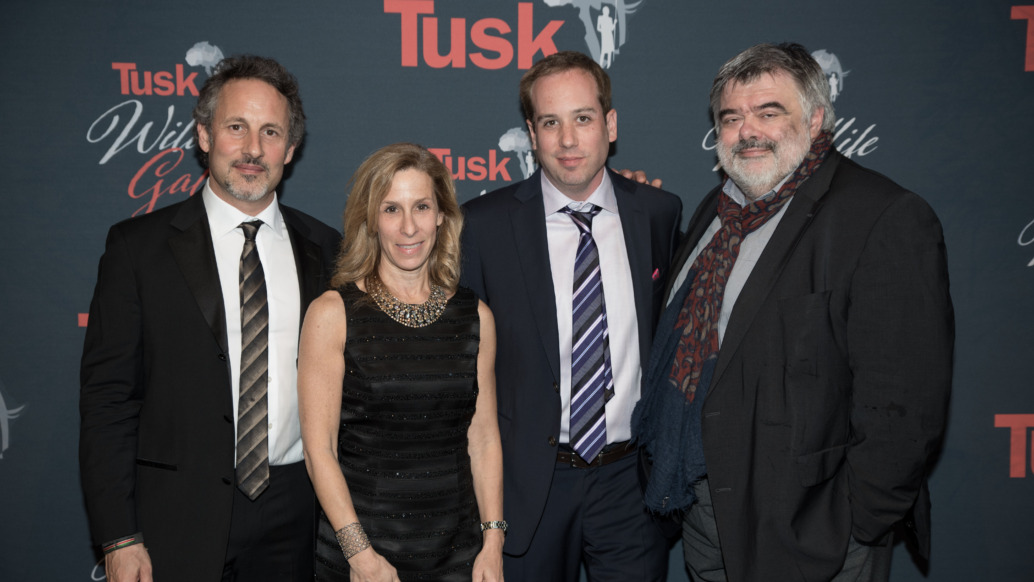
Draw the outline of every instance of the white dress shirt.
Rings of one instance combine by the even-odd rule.
[[[622,226],[612,182],[606,173],[600,185],[585,202],[576,202],[567,197],[551,184],[543,173],[541,177],[549,254],[556,305],[559,337],[562,405],[560,441],[569,444],[570,422],[572,338],[573,273],[580,232],[569,215],[559,211],[566,206],[579,211],[590,202],[602,210],[592,221],[593,237],[598,249],[608,326],[610,356],[616,394],[605,405],[607,443],[626,441],[631,438],[630,421],[632,411],[639,398],[641,372],[638,327],[630,269]]]
[[[242,341],[240,311],[239,266],[245,238],[240,223],[257,219],[263,222],[256,235],[256,246],[266,279],[269,322],[268,341],[268,388],[267,392],[269,461],[271,465],[283,465],[303,461],[297,398],[297,354],[300,329],[301,298],[299,281],[291,241],[275,195],[272,203],[257,216],[251,217],[218,198],[207,182],[202,193],[213,242],[225,309],[228,347],[231,375],[234,425],[236,430]]]
[[[757,229],[749,234],[742,240],[737,258],[727,281],[719,318],[718,341],[721,346],[729,319],[736,301],[753,269],[776,229],[791,201],[783,205],[774,216]],[[670,303],[684,282],[692,265],[699,254],[709,243],[721,227],[720,216],[716,216],[702,236],[686,262],[682,267],[667,299],[666,304]],[[723,187],[723,195],[728,197],[741,206],[751,202],[731,179],[727,179]],[[790,177],[791,173],[760,199],[772,197]]]

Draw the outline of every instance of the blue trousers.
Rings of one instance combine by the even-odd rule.
[[[663,582],[666,578],[669,546],[653,517],[646,511],[637,475],[635,453],[603,467],[576,468],[560,463],[556,465],[543,516],[526,554],[519,556],[504,555],[504,574],[507,582],[578,582],[583,564],[590,582]]]

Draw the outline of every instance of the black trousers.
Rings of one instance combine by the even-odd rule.
[[[222,580],[226,582],[249,582],[312,581],[313,575],[315,517],[315,496],[303,462],[287,465],[270,467],[270,485],[254,502],[235,488],[229,537]]]

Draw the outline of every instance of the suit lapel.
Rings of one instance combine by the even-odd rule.
[[[304,317],[308,304],[324,291],[325,284],[321,250],[320,246],[309,238],[309,229],[301,221],[296,219],[291,209],[280,205],[281,212],[287,225],[294,255],[296,268],[299,280],[300,296],[301,321]]]
[[[170,224],[176,231],[169,239],[169,245],[173,256],[204,317],[223,352],[228,351],[227,344],[226,317],[220,282],[209,225],[201,196],[196,195],[184,202]]]
[[[674,256],[661,300],[666,302],[671,295],[675,281],[684,268],[693,250],[697,245],[716,215],[717,201],[721,191],[720,186],[710,192],[698,206],[690,220],[688,230]],[[652,343],[652,351],[648,366],[643,369],[647,378],[653,378],[661,374],[669,373],[672,363],[669,359],[664,359],[660,355],[669,353],[672,347],[669,343],[676,340],[673,337],[677,314],[682,308],[685,298],[685,293],[675,295],[670,303],[662,306],[656,334]]]
[[[559,343],[555,293],[552,282],[540,178],[540,170],[521,185],[513,195],[518,203],[516,210],[511,214],[512,232],[526,291],[534,320],[555,380],[560,382]]]
[[[722,375],[738,348],[758,312],[781,275],[788,260],[819,209],[823,195],[827,192],[840,156],[833,150],[816,173],[803,183],[790,201],[785,213],[747,280],[736,302],[727,325],[711,386],[716,388]]]
[[[663,296],[665,301],[671,294],[672,288],[676,279],[681,272],[693,250],[699,243],[706,230],[717,215],[717,205],[721,190],[720,186],[710,192],[699,205],[689,223],[689,228],[681,244],[675,254],[669,274]]]
[[[664,268],[664,264],[656,266],[651,264],[651,246],[652,237],[648,216],[632,192],[626,189],[626,184],[612,176],[612,182],[617,203],[627,254],[634,297],[634,305],[636,310],[641,362],[646,363],[649,355],[648,348],[651,344],[651,336],[653,311],[651,286],[652,282],[651,275],[653,268]]]

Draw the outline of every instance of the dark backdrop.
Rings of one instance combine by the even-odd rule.
[[[309,121],[308,135],[281,188],[287,202],[339,227],[349,177],[364,157],[379,147],[402,139],[438,149],[455,174],[462,200],[525,177],[521,160],[527,149],[517,97],[518,77],[544,53],[567,49],[599,54],[597,23],[605,5],[616,23],[611,73],[620,132],[612,166],[644,169],[682,197],[689,212],[716,180],[706,99],[711,79],[723,61],[756,42],[794,40],[821,54],[838,78],[838,149],[923,195],[944,222],[958,329],[954,391],[947,443],[932,478],[934,545],[927,576],[933,580],[1029,580],[1034,566],[1034,477],[1032,471],[1034,404],[1030,383],[1034,214],[1031,180],[1034,88],[1034,8],[999,0],[826,1],[574,0],[388,0],[284,2],[93,2],[6,0],[0,8],[3,204],[0,258],[0,580],[97,580],[77,474],[78,370],[85,319],[106,231],[114,222],[185,198],[202,177],[192,138],[190,110],[216,54],[254,53],[276,57],[299,77]],[[923,579],[923,569],[899,546],[892,576],[898,581]],[[685,581],[679,548],[673,550],[671,580]]]

